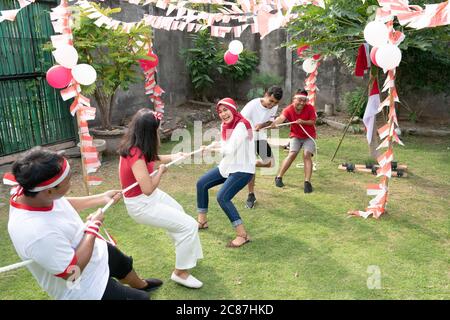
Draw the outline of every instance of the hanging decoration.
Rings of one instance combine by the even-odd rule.
[[[147,45],[148,52],[147,56],[148,56],[152,59],[146,60],[143,59],[139,60],[140,66],[144,73],[145,82],[145,94],[149,95],[150,100],[154,105],[154,113],[157,119],[162,120],[164,112],[164,103],[162,100],[162,95],[164,91],[156,82],[155,78],[157,70],[156,68],[159,62],[158,56],[154,53],[150,42]]]
[[[72,115],[77,117],[78,130],[82,163],[83,179],[87,191],[89,194],[89,185],[97,185],[101,182],[101,178],[90,175],[91,173],[95,173],[101,165],[96,148],[93,144],[93,138],[89,135],[88,121],[95,119],[96,109],[90,106],[90,100],[81,94],[81,89],[80,84],[91,84],[95,81],[96,73],[92,66],[85,64],[77,64],[78,60],[78,55],[73,45],[72,31],[70,27],[70,12],[67,0],[62,0],[59,6],[51,9],[50,15],[56,35],[51,37],[52,44],[55,49],[52,53],[56,61],[62,65],[53,66],[47,73],[47,78],[51,86],[54,79],[48,77],[53,74],[52,69],[62,70],[62,68],[70,71],[70,82],[65,86],[62,85],[67,79],[67,71],[59,76],[57,80],[59,86],[66,89],[61,90],[61,95],[64,101],[74,98],[74,100],[70,107],[70,111]]]
[[[376,20],[368,24],[364,32],[365,40],[374,46],[370,55],[373,63],[380,66],[387,75],[382,92],[388,91],[388,97],[378,106],[378,113],[388,106],[388,122],[377,130],[382,143],[376,148],[387,150],[377,158],[379,165],[377,172],[377,177],[381,177],[380,183],[375,185],[368,185],[367,194],[373,197],[365,211],[356,210],[348,212],[352,215],[366,218],[371,215],[377,219],[386,212],[388,197],[388,186],[392,173],[392,163],[394,159],[393,144],[403,144],[398,135],[399,129],[395,106],[399,99],[395,85],[396,75],[396,69],[401,61],[402,56],[398,45],[406,38],[402,32],[393,29],[395,15],[401,25],[417,29],[446,25],[450,24],[449,5],[448,1],[439,4],[425,5],[425,9],[415,5],[409,5],[408,0],[378,0],[381,7],[377,9]]]
[[[100,27],[103,26],[108,29],[113,29],[122,28],[125,32],[129,32],[136,25],[144,24],[155,29],[174,30],[193,32],[197,32],[210,28],[211,36],[224,38],[227,33],[233,33],[234,37],[238,37],[250,26],[253,33],[260,33],[261,40],[271,32],[286,25],[292,19],[299,16],[291,13],[294,6],[309,4],[319,6],[324,8],[324,1],[302,0],[289,1],[279,0],[267,1],[263,3],[257,4],[249,0],[240,0],[236,3],[227,1],[215,0],[173,1],[169,0],[133,1],[128,0],[129,4],[142,5],[154,4],[156,7],[166,11],[166,16],[146,15],[140,20],[135,22],[123,22],[103,15],[86,0],[79,0],[75,3],[91,13],[88,17],[94,20],[96,25]],[[219,13],[210,13],[186,8],[186,4],[212,4],[222,6],[218,8]],[[232,20],[237,22],[240,25],[227,26]],[[176,11],[176,15],[169,15]],[[215,25],[219,23],[222,25]]]

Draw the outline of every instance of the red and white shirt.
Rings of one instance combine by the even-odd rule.
[[[124,189],[136,182],[135,176],[132,171],[132,167],[137,160],[141,159],[145,161],[145,157],[141,150],[135,146],[130,149],[130,156],[124,157],[120,156],[119,171],[119,176],[122,189]],[[124,194],[125,197],[130,198],[138,196],[144,193],[143,192],[138,184],[137,186],[126,192]],[[154,171],[154,167],[155,161],[146,162],[149,174]]]
[[[317,117],[315,107],[309,104],[305,104],[300,112],[297,112],[294,105],[292,104],[283,109],[282,114],[287,118],[288,122],[292,122],[296,121],[300,119],[308,121],[309,120],[316,120]],[[290,137],[293,137],[301,139],[305,139],[309,138],[308,136],[302,129],[298,124],[290,124]],[[305,130],[312,138],[316,139],[316,130],[314,125],[312,126],[303,124],[302,126]]]
[[[75,251],[84,235],[85,225],[79,215],[66,198],[62,198],[54,201],[52,207],[36,208],[18,203],[13,197],[10,201],[8,228],[9,234],[17,253],[22,260],[33,260],[34,262],[27,266],[40,285],[52,298],[60,300],[98,300],[102,298],[109,278],[108,251],[106,242],[96,238],[91,259],[76,282],[67,281],[61,278],[69,274],[69,279],[74,279],[75,273],[70,272],[77,261]]]

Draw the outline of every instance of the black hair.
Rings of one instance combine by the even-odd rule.
[[[308,94],[308,92],[304,89],[298,89],[296,93],[297,94],[309,95]]]
[[[283,95],[283,91],[281,87],[277,86],[271,86],[267,91],[266,93],[270,96],[269,97],[273,95],[275,99],[280,100],[282,99]]]
[[[158,130],[160,122],[149,108],[142,108],[136,112],[128,126],[128,130],[122,140],[119,149],[119,154],[124,157],[133,156],[130,152],[131,148],[136,147],[140,149],[145,157],[145,161],[148,162],[159,160],[158,154],[159,142]]]
[[[12,164],[12,172],[19,184],[23,187],[25,196],[32,197],[36,196],[38,192],[31,192],[27,190],[32,189],[41,183],[53,177],[59,173],[61,169],[63,161],[63,156],[51,150],[40,147],[34,147],[25,153]]]

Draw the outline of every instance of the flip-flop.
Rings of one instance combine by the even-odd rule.
[[[238,235],[237,237],[239,237],[245,239],[245,240],[242,244],[238,245],[235,245],[231,239],[231,241],[227,243],[226,247],[231,248],[238,248],[250,242],[251,241],[248,236],[249,235],[242,236]]]
[[[208,224],[207,226],[208,221],[206,221],[202,223],[200,222],[198,222],[198,227],[199,231],[201,229],[208,229]]]

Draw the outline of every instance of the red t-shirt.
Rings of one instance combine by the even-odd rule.
[[[282,113],[290,123],[299,119],[306,120],[316,120],[317,117],[315,107],[309,104],[305,104],[301,111],[298,114],[293,104],[292,104],[283,109]],[[298,138],[303,139],[309,138],[298,124],[290,124],[290,137],[294,137]],[[316,131],[315,126],[305,125],[301,125],[305,130],[312,138],[316,139]]]
[[[130,150],[130,156],[124,157],[120,156],[119,173],[120,181],[122,189],[124,189],[136,182],[135,176],[132,171],[132,167],[137,160],[142,159],[145,161],[145,157],[140,149],[136,147],[132,147]],[[126,192],[124,196],[129,198],[138,196],[142,194],[142,190],[138,184],[137,186]],[[147,167],[149,174],[153,172],[154,168],[154,161],[150,161],[152,162],[147,162]]]

